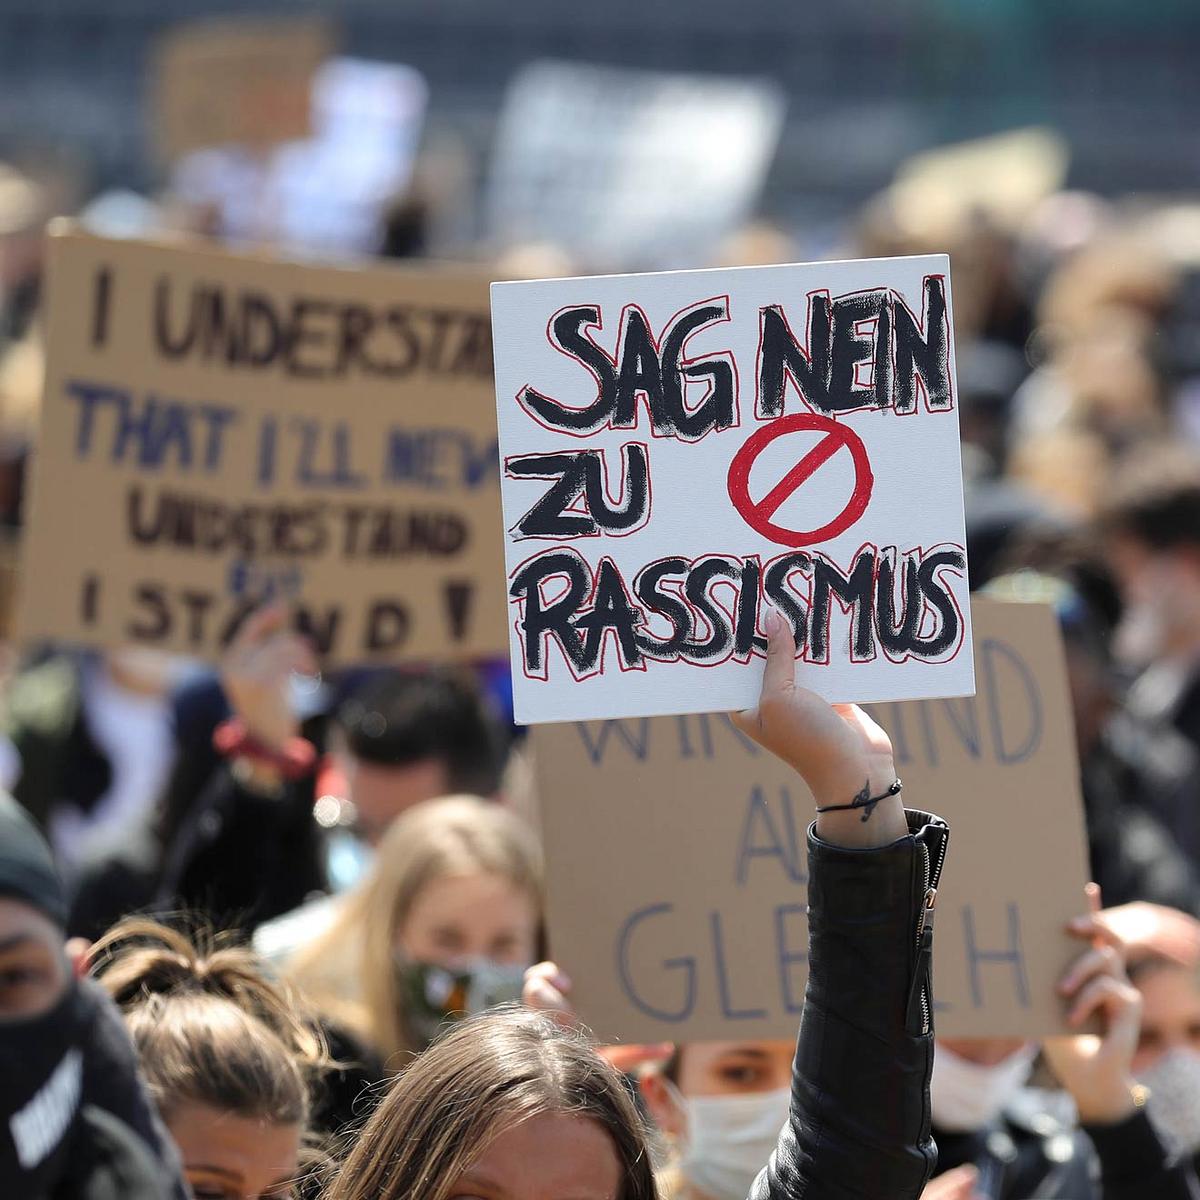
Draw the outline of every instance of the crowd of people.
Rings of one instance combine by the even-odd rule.
[[[1200,421],[1200,207],[1053,191],[1004,216],[972,197],[921,207],[891,188],[847,223],[842,257],[950,251],[971,588],[1054,607],[1064,638],[1098,911],[1080,896],[1079,956],[1058,989],[1072,1037],[937,1039],[930,1013],[930,933],[913,872],[945,850],[946,828],[916,794],[897,799],[888,737],[859,709],[830,707],[794,683],[787,629],[774,621],[760,707],[737,718],[744,730],[800,773],[822,809],[809,834],[810,976],[799,1040],[592,1046],[573,1013],[570,978],[547,957],[542,856],[522,730],[512,724],[504,665],[371,667],[324,674],[280,603],[247,618],[216,669],[134,647],[86,653],[55,646],[5,651],[0,796],[0,1197],[210,1200],[785,1200],[1051,1200],[1200,1198]],[[16,537],[43,360],[37,239],[24,237],[4,281],[0,370],[0,517]],[[695,264],[789,261],[802,244],[791,230],[752,226]],[[381,226],[380,254],[420,254],[436,199],[415,187]],[[511,246],[493,273],[571,273],[571,246]],[[214,213],[190,214],[175,200],[141,207],[138,227],[220,229]],[[865,820],[850,806],[867,779],[872,805]]]

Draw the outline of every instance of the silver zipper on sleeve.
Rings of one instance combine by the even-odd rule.
[[[921,852],[922,864],[923,898],[916,929],[916,949],[919,957],[923,949],[923,943],[928,925],[936,905],[937,893],[946,850],[946,838],[938,838],[937,862],[931,865],[929,849],[923,841],[918,843]],[[932,1028],[931,999],[923,981],[919,984],[922,1021],[921,1033],[929,1033]]]

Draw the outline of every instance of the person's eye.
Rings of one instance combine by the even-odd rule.
[[[459,930],[450,928],[443,928],[435,931],[433,940],[439,948],[449,951],[460,951],[464,945],[464,938]]]
[[[748,1065],[731,1065],[721,1068],[719,1073],[722,1080],[740,1087],[751,1088],[761,1083],[762,1073],[759,1068]]]
[[[1142,1050],[1158,1048],[1162,1043],[1161,1035],[1156,1031],[1143,1029],[1139,1035],[1138,1046]]]
[[[18,1003],[27,1000],[34,989],[52,989],[57,981],[51,967],[27,962],[0,965],[0,997],[4,997],[6,1005]]]
[[[220,1185],[212,1184],[199,1184],[191,1183],[191,1192],[194,1200],[236,1200],[233,1192]]]
[[[27,986],[47,978],[46,974],[33,968],[25,966],[0,967],[0,987],[12,987]]]
[[[1195,1044],[1196,1043],[1200,1043],[1200,1024],[1194,1024],[1188,1027],[1188,1040]]]
[[[519,949],[519,938],[514,934],[505,934],[493,939],[490,950],[490,956],[496,961],[505,961],[515,955]]]

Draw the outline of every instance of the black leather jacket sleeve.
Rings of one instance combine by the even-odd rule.
[[[874,850],[845,849],[820,842],[811,826],[808,834],[810,970],[794,1065],[790,1117],[770,1162],[751,1188],[751,1200],[917,1200],[933,1169],[937,1154],[930,1135],[929,1081],[933,1054],[930,983],[932,910],[948,836],[946,823],[928,813],[908,812],[909,837]]]
[[[1096,1150],[1101,1166],[1101,1195],[1103,1200],[1193,1200],[1200,1198],[1200,1188],[1191,1160],[1168,1153],[1143,1108],[1126,1120],[1115,1125],[1084,1127]]]

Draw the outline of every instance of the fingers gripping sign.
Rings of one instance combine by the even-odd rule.
[[[1092,942],[1091,948],[1080,956],[1059,983],[1059,991],[1068,1004],[1067,1025],[1080,1030],[1089,1022],[1099,1022],[1100,1033],[1046,1039],[1043,1050],[1054,1072],[1071,1093],[1084,1123],[1111,1124],[1130,1116],[1137,1104],[1137,1093],[1131,1066],[1138,1042],[1142,1008],[1141,995],[1126,974],[1124,949],[1119,939],[1098,916],[1094,915],[1069,924],[1068,933]]]
[[[885,731],[856,705],[830,705],[812,691],[797,685],[795,677],[796,646],[790,626],[777,612],[769,611],[765,619],[768,647],[760,697],[756,708],[733,714],[733,722],[745,733],[796,770],[804,778],[820,808],[845,805],[865,791],[870,797],[884,796],[896,781],[891,743]],[[818,819],[817,834],[847,846],[877,846],[906,836],[907,826],[899,799],[894,793],[879,801],[873,819],[863,820],[860,811],[823,812]]]

